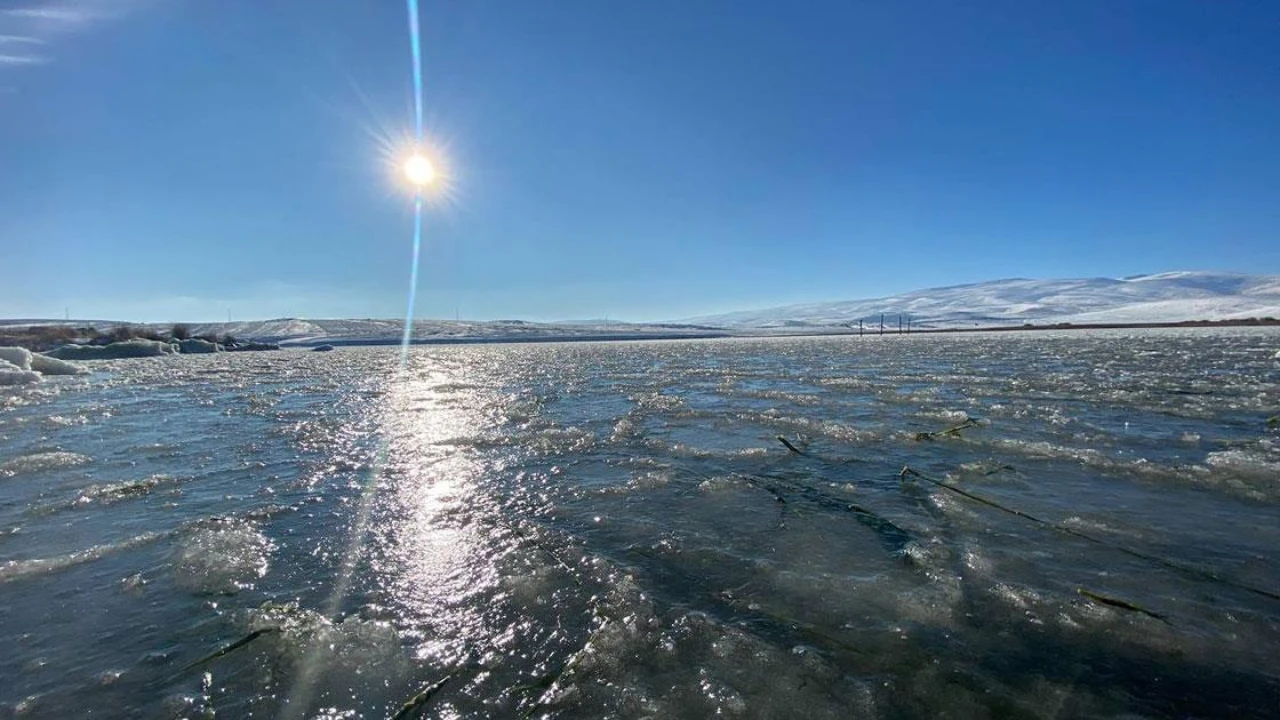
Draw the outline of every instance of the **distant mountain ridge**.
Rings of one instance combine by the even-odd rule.
[[[1122,279],[1102,278],[1042,280],[1015,278],[928,289],[882,298],[793,305],[691,318],[686,322],[736,329],[771,329],[857,325],[878,326],[883,313],[886,325],[896,329],[899,314],[917,328],[967,327],[1069,322],[1074,324],[1172,322],[1191,320],[1222,320],[1269,317],[1280,318],[1280,275],[1258,275],[1189,271],[1180,271],[1127,277]]]

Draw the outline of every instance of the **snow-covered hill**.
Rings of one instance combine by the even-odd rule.
[[[882,313],[887,326],[897,327],[899,313],[916,328],[1010,325],[1053,322],[1092,323],[1173,322],[1188,320],[1216,320],[1269,317],[1280,318],[1280,275],[1254,275],[1200,272],[1170,272],[1117,279],[1103,278],[1052,280],[1010,279],[922,290],[891,297],[779,307],[695,318],[688,322],[731,328],[792,328],[857,325],[859,321],[878,327]]]

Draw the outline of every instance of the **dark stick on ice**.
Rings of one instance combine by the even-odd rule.
[[[1125,600],[1099,594],[1083,588],[1077,588],[1077,592],[1082,596],[1097,603],[1112,607],[1142,614],[1161,621],[1172,626],[1168,619],[1163,615],[1149,610]]]
[[[751,486],[769,493],[774,498],[775,502],[780,508],[780,513],[778,521],[778,527],[781,528],[785,527],[785,521],[789,508],[787,501],[779,491],[773,487],[762,483],[755,478],[750,476],[742,475],[741,478]]]
[[[798,455],[803,455],[806,454],[795,446],[782,435],[778,435],[777,439],[791,452]]]
[[[938,437],[959,437],[960,431],[979,426],[978,421],[972,418],[967,418],[962,422],[940,431],[920,432],[915,434],[914,439],[918,441],[930,441]]]
[[[741,474],[741,478],[753,487],[763,490],[771,495],[778,504],[786,504],[786,499],[774,487],[765,484],[753,477]]]
[[[404,720],[414,715],[417,711],[421,710],[444,685],[452,679],[453,675],[449,675],[427,686],[417,694],[405,702],[397,713],[390,720]]]
[[[1009,464],[999,464],[1001,465],[986,469],[981,473],[985,476],[989,476],[1004,471],[1016,472],[1016,468]]]
[[[223,647],[183,667],[182,673],[226,655],[233,651],[250,643],[262,636],[269,633],[277,632],[281,629],[273,626],[254,630],[242,638]]]
[[[827,494],[815,488],[777,481],[787,485],[786,490],[801,498],[824,508],[852,513],[859,522],[874,531],[878,537],[896,552],[900,552],[912,539],[908,532],[883,516],[864,507]],[[767,484],[760,479],[747,475],[736,475],[742,480],[755,487],[770,493],[779,504],[789,503],[774,484]]]
[[[1041,519],[1026,513],[1003,505],[955,486],[947,484],[926,476],[906,465],[898,476],[904,481],[909,475],[998,510],[1011,514],[1093,543],[1191,575],[1233,587],[1276,600],[1280,600],[1280,593],[1256,587],[1224,577],[1212,571],[1176,562],[1110,542],[1079,531],[1072,528]]]

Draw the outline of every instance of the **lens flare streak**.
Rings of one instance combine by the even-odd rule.
[[[418,4],[417,0],[407,0],[413,74],[415,121],[415,139],[421,144],[423,137],[423,85],[421,59],[421,49]]]
[[[412,242],[412,252],[410,280],[405,322],[401,341],[399,373],[403,373],[407,365],[408,355],[412,333],[413,317],[416,300],[416,290],[418,283],[418,278],[422,229],[422,212],[423,204],[421,192],[415,197],[414,210],[414,224]]]

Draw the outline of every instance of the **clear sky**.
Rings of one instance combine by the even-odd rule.
[[[428,317],[655,320],[796,302],[851,299],[1002,277],[1110,277],[1182,269],[1280,273],[1280,3],[1155,0],[926,2],[611,0],[422,0],[427,130],[450,168],[450,191],[429,212],[417,312]],[[0,316],[101,318],[149,321],[299,317],[396,317],[402,313],[409,272],[411,200],[388,166],[387,148],[412,130],[412,93],[405,7],[394,0],[285,0],[229,2],[178,0],[0,0]]]

